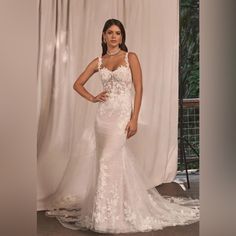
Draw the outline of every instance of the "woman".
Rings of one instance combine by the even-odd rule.
[[[112,90],[106,87],[106,81],[107,77],[111,77],[116,75],[120,72],[127,71],[130,75],[130,69],[132,73],[132,77],[135,88],[135,99],[134,110],[132,113],[130,119],[130,111],[131,107],[124,107],[118,108],[117,112],[120,113],[122,108],[127,109],[126,113],[127,117],[123,117],[130,120],[129,121],[125,129],[127,132],[127,139],[134,135],[137,131],[137,126],[138,116],[141,104],[142,94],[142,77],[140,65],[136,53],[127,53],[127,48],[125,44],[125,31],[123,25],[119,21],[111,20],[106,22],[105,26],[104,26],[102,38],[103,56],[95,59],[89,64],[85,70],[79,77],[74,84],[74,88],[78,93],[89,101],[96,103],[99,102],[105,102],[108,98]],[[99,70],[106,77],[103,83],[105,90],[96,96],[91,95],[83,86],[86,82],[92,75]],[[127,106],[131,105],[131,100],[126,97],[125,98],[117,96],[117,98]],[[130,78],[126,78],[126,80],[122,82],[127,84],[127,85],[131,86]],[[100,112],[109,105],[108,101],[105,105],[100,106]],[[110,124],[114,127],[114,121],[110,121]],[[127,90],[126,96],[130,95],[130,91]],[[124,119],[117,121],[120,122],[125,123]],[[113,94],[120,91],[116,90],[118,91],[113,91],[112,96]],[[122,103],[117,105],[122,106]],[[109,82],[107,86],[110,86]],[[120,86],[123,83],[119,83]],[[115,105],[116,103],[111,104]],[[127,63],[124,65],[122,64]]]
[[[69,198],[68,202],[61,207],[59,205],[56,210],[47,211],[47,215],[54,216],[66,227],[73,229],[89,229],[97,232],[110,233],[118,233],[139,232],[162,229],[164,227],[168,226],[189,224],[199,220],[199,209],[195,207],[198,202],[190,199],[182,199],[182,205],[172,202],[178,198],[166,198],[161,196],[155,188],[147,190],[146,187],[147,180],[135,163],[135,158],[126,145],[127,139],[133,136],[137,131],[137,123],[142,97],[142,74],[140,64],[136,53],[128,52],[125,42],[125,31],[121,22],[115,19],[110,19],[104,25],[102,37],[102,45],[103,51],[102,56],[93,60],[75,82],[73,88],[82,96],[89,101],[95,103],[99,103],[95,121],[96,153],[95,161],[97,162],[96,167],[93,172],[93,181],[86,187],[88,188],[86,198],[82,200],[75,198]],[[95,97],[83,87],[87,80],[96,72],[100,73],[104,90]],[[132,106],[132,85],[135,89],[134,104],[134,109]]]

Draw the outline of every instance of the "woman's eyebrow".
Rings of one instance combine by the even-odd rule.
[[[121,31],[119,29],[118,31],[114,31],[114,32],[119,33],[121,33]],[[113,32],[112,30],[108,30],[108,32]]]

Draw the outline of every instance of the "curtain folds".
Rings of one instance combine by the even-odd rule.
[[[51,196],[61,192],[75,192],[82,197],[86,183],[90,177],[88,171],[93,164],[89,158],[94,135],[93,128],[97,106],[87,101],[73,90],[73,83],[89,62],[101,54],[101,38],[103,25],[108,18],[117,18],[124,24],[126,31],[126,41],[129,51],[134,51],[138,56],[142,67],[143,77],[143,99],[139,117],[137,134],[128,140],[128,145],[136,156],[137,161],[144,173],[150,180],[147,189],[160,184],[173,181],[177,170],[177,156],[178,92],[178,35],[179,31],[178,10],[178,0],[138,0],[134,1],[126,0],[39,0],[39,32],[38,87],[38,189],[38,210],[47,209],[47,200]],[[98,72],[89,79],[85,86],[91,93],[95,95],[101,92],[102,87]]]

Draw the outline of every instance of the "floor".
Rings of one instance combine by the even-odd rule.
[[[45,216],[43,211],[37,213],[37,235],[40,236],[88,236],[95,235],[99,234],[89,231],[74,231],[69,229],[63,228],[57,220],[53,218],[49,218]],[[190,177],[190,189],[187,189],[187,185],[185,181],[185,175],[179,174],[176,179],[178,183],[175,182],[170,183],[159,186],[157,188],[160,193],[166,195],[164,194],[175,196],[189,196],[193,198],[199,198],[199,174],[192,174],[188,177]],[[199,222],[190,225],[184,226],[167,227],[162,230],[149,232],[145,233],[139,233],[129,234],[129,235],[142,236],[147,236],[145,235],[152,236],[199,236]],[[181,182],[183,184],[178,184]],[[98,235],[103,235],[102,233]],[[127,236],[128,234],[123,234]]]

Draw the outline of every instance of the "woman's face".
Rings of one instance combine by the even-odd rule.
[[[122,40],[122,38],[121,31],[119,27],[115,25],[112,25],[110,28],[109,27],[105,33],[103,33],[103,39],[105,39],[107,43],[108,46],[115,47],[120,44],[121,44]]]

